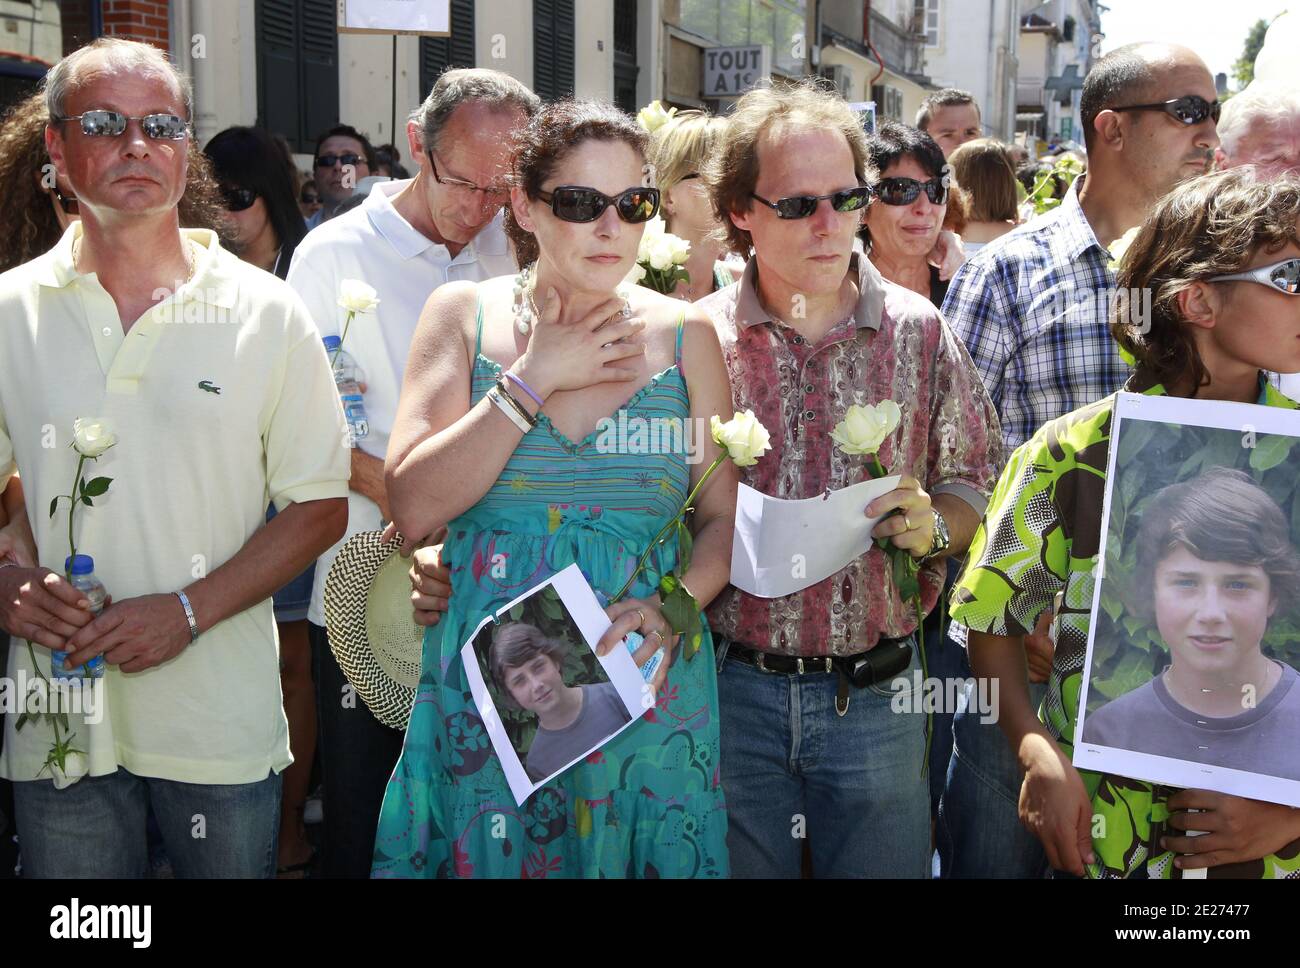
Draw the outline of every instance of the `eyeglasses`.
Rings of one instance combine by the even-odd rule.
[[[318,156],[315,160],[315,166],[321,168],[332,168],[337,164],[341,164],[344,166],[355,166],[364,160],[362,156],[354,153],[345,153],[341,154],[327,154]]]
[[[949,190],[941,178],[934,178],[924,182],[908,177],[890,177],[881,179],[874,187],[876,196],[885,204],[893,206],[910,205],[917,199],[923,190],[930,202],[937,206],[946,205]]]
[[[1159,103],[1127,106],[1111,108],[1115,111],[1159,111],[1169,115],[1185,125],[1190,126],[1201,123],[1209,117],[1217,123],[1220,117],[1222,104],[1218,101],[1209,102],[1197,95],[1188,95]]]
[[[660,193],[656,188],[642,187],[629,189],[616,196],[608,196],[592,188],[579,186],[559,186],[551,192],[537,191],[537,199],[550,204],[554,215],[561,220],[577,223],[592,222],[599,218],[610,205],[614,205],[617,213],[623,221],[633,224],[643,223],[653,218],[659,209]]]
[[[426,151],[430,161],[432,174],[435,182],[454,191],[466,199],[477,193],[482,193],[484,199],[499,203],[503,202],[505,197],[508,193],[508,189],[502,186],[481,187],[471,182],[451,177],[445,177],[439,175],[432,151]]]
[[[1300,258],[1292,258],[1274,264],[1232,274],[1210,277],[1206,281],[1214,282],[1237,281],[1250,281],[1268,286],[1288,295],[1300,295]]]
[[[117,111],[97,109],[85,112],[81,115],[56,118],[55,122],[80,121],[82,133],[88,137],[117,136],[123,134],[129,121],[140,121],[145,135],[154,140],[182,140],[188,135],[188,122],[173,114],[151,114],[140,117],[128,117]]]
[[[64,213],[71,216],[79,216],[79,201],[75,196],[62,194],[56,186],[51,189],[52,193],[58,202]]]
[[[813,215],[822,199],[829,199],[833,210],[840,213],[846,213],[860,210],[867,204],[873,192],[870,186],[859,186],[852,189],[847,189],[823,195],[795,196],[779,199],[775,203],[752,192],[751,197],[774,210],[780,219],[801,219]]]
[[[227,210],[233,212],[244,211],[253,205],[257,197],[257,193],[251,189],[223,185],[220,190],[224,198]]]

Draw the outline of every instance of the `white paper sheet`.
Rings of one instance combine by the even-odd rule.
[[[792,594],[833,574],[870,549],[872,530],[881,518],[867,518],[864,510],[873,500],[895,489],[901,478],[897,475],[863,482],[814,498],[793,501],[770,497],[742,483],[739,487],[732,558],[731,584],[757,597],[774,598]]]
[[[412,31],[448,34],[450,29],[449,0],[345,0],[343,26],[352,29],[391,31]]]

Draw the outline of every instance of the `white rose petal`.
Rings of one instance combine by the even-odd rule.
[[[726,449],[731,459],[740,467],[753,466],[766,450],[770,450],[770,434],[750,409],[742,413],[736,412],[732,419],[723,423],[716,414],[710,419],[711,435],[714,442]]]
[[[338,303],[341,307],[351,313],[370,313],[376,308],[380,301],[377,297],[377,292],[374,288],[360,280],[354,279],[343,279],[340,285]]]
[[[76,418],[73,429],[74,447],[79,454],[88,458],[96,458],[116,444],[117,440],[109,422],[101,418]]]
[[[657,270],[665,270],[671,267],[674,263],[672,247],[667,243],[667,236],[662,236],[650,247],[649,260],[651,267]]]
[[[64,789],[76,782],[88,773],[88,762],[86,756],[82,752],[73,750],[66,753],[64,766],[60,767],[57,763],[51,763],[50,768],[56,789]]]
[[[886,400],[875,406],[851,405],[844,418],[833,430],[831,436],[842,451],[851,454],[876,454],[885,438],[898,426],[901,419],[901,410],[893,400]]]
[[[661,103],[657,99],[637,113],[637,120],[647,132],[652,133],[673,117],[676,113],[676,107],[665,110]]]

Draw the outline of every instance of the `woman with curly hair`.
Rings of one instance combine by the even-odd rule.
[[[79,217],[78,202],[65,182],[57,178],[46,152],[44,138],[48,115],[43,94],[37,93],[16,104],[0,123],[0,184],[6,185],[6,204],[0,207],[0,273],[40,256],[53,246],[73,219]],[[181,227],[202,228],[223,232],[223,204],[208,161],[201,152],[191,151],[186,188],[179,205]]]

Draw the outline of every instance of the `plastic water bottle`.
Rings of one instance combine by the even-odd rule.
[[[89,600],[92,615],[98,616],[103,609],[107,594],[105,587],[95,574],[93,558],[87,555],[76,555],[65,560],[65,573],[70,583]],[[105,662],[102,654],[94,657],[82,666],[72,669],[66,669],[64,661],[69,652],[53,649],[51,679],[72,682],[81,682],[88,678],[103,678],[105,669]]]
[[[325,349],[332,363],[334,377],[348,424],[352,445],[369,434],[368,420],[365,410],[360,385],[363,380],[360,369],[353,357],[345,351],[340,351],[341,339],[337,336],[326,336],[324,340]]]

